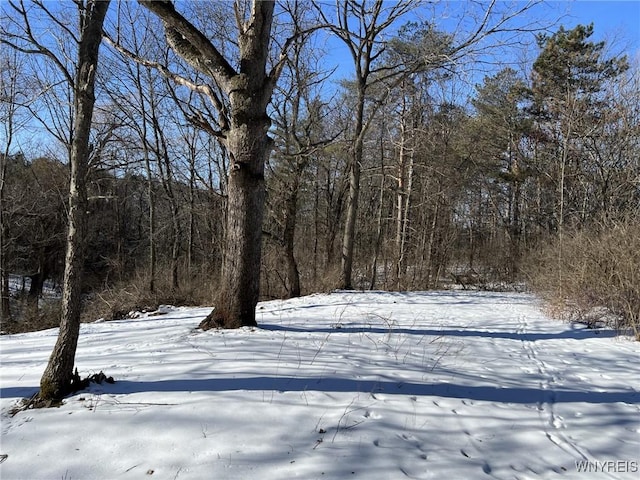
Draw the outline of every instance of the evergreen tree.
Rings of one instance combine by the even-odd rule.
[[[536,137],[539,143],[536,149],[536,159],[541,176],[548,179],[542,202],[546,206],[544,216],[551,216],[552,220],[549,226],[552,231],[561,230],[567,219],[574,224],[584,222],[586,218],[584,185],[588,174],[588,157],[584,152],[585,139],[597,125],[603,110],[606,106],[603,91],[608,82],[620,76],[628,68],[627,57],[605,57],[605,42],[593,42],[589,40],[593,33],[593,24],[587,26],[579,25],[569,31],[562,27],[553,35],[539,35],[537,40],[542,51],[533,66],[531,93],[532,103],[531,111],[536,121]]]
[[[508,238],[510,273],[512,277],[517,273],[520,254],[521,238],[523,230],[521,210],[523,206],[522,191],[528,169],[526,153],[523,149],[523,140],[529,128],[529,121],[523,109],[525,98],[526,86],[515,70],[507,68],[490,77],[486,77],[482,85],[476,86],[477,96],[472,102],[477,114],[471,125],[473,142],[472,150],[480,157],[478,162],[485,171],[482,176],[491,182],[493,202]]]

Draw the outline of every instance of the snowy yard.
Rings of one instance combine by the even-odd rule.
[[[76,362],[82,377],[102,370],[117,383],[96,385],[67,399],[62,407],[8,414],[18,399],[34,394],[57,335],[57,330],[0,337],[2,430],[0,474],[1,479],[287,479],[291,478],[434,479],[637,479],[640,459],[640,344],[606,330],[596,331],[547,319],[539,310],[534,297],[524,294],[459,292],[394,293],[374,292],[341,292],[259,304],[258,313],[260,328],[203,332],[195,329],[211,309],[165,307],[162,315],[143,315],[135,319],[83,325]]]

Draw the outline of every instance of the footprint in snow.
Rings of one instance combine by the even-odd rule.
[[[564,422],[563,417],[555,415],[551,420],[551,425],[555,428],[557,429],[566,427]]]

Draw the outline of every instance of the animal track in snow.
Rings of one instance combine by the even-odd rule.
[[[379,419],[383,417],[374,411],[366,410],[364,414],[363,415],[364,418]]]

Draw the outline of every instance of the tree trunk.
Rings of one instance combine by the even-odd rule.
[[[341,263],[341,271],[339,287],[343,289],[352,289],[352,279],[353,261],[355,238],[355,230],[357,215],[360,185],[361,165],[360,161],[354,160],[350,166],[349,181],[349,191],[347,199],[347,209],[343,241]]]
[[[187,274],[190,279],[193,274],[193,269],[195,233],[195,206],[196,184],[196,167],[195,163],[196,159],[196,153],[192,151],[190,158],[189,194],[189,219],[187,253]]]
[[[147,137],[148,131],[145,96],[143,90],[141,72],[141,66],[137,64],[135,72],[135,78],[142,109],[141,122],[141,136],[145,169],[147,176],[148,219],[149,223],[149,255],[148,259],[149,263],[148,282],[148,288],[150,293],[154,293],[156,289],[156,230],[155,226],[156,220],[156,207],[153,180],[153,174],[151,166],[149,141]]]
[[[69,194],[68,228],[63,289],[61,322],[58,338],[40,382],[39,398],[44,401],[62,399],[72,388],[73,370],[80,325],[82,272],[85,255],[87,198],[86,179],[88,166],[90,131],[95,100],[94,91],[95,79],[104,18],[109,4],[109,0],[99,1],[93,0],[86,3],[85,10],[81,11],[81,29],[78,50],[78,63],[74,88],[74,135],[72,140],[70,159],[71,168]]]
[[[8,223],[5,211],[5,189],[7,162],[7,154],[4,154],[0,161],[0,254],[0,325],[11,320],[10,305],[9,279],[8,260]]]
[[[511,248],[511,281],[516,281],[519,274],[520,256],[520,252],[522,232],[520,206],[522,193],[521,190],[521,176],[517,158],[514,158],[511,167],[511,172],[514,179],[512,187],[511,210],[511,226],[510,230]]]
[[[349,173],[349,190],[347,200],[347,208],[345,226],[342,249],[341,268],[339,284],[339,288],[346,289],[352,289],[352,276],[355,234],[360,186],[361,166],[363,157],[365,128],[364,121],[365,91],[365,86],[361,84],[358,93],[358,101],[356,114],[355,137]]]
[[[219,327],[230,328],[237,328],[241,326],[256,326],[255,311],[259,295],[262,237],[262,227],[265,196],[264,165],[271,150],[271,140],[266,134],[270,123],[265,114],[262,118],[248,120],[229,131],[227,147],[233,163],[229,177],[227,205],[228,215],[222,271],[223,282],[216,303],[216,309],[199,326],[204,329]]]
[[[0,326],[11,320],[10,304],[8,250],[8,240],[9,236],[6,194],[7,170],[11,145],[13,136],[15,108],[14,105],[17,80],[17,75],[12,75],[3,93],[8,96],[2,100],[8,102],[8,108],[4,116],[5,124],[5,145],[4,150],[0,155]]]
[[[162,129],[156,110],[156,103],[153,99],[155,94],[152,88],[150,93],[152,97],[150,104],[150,112],[154,138],[155,142],[155,151],[157,160],[157,164],[162,186],[168,201],[171,214],[172,237],[171,258],[170,270],[171,274],[171,287],[173,291],[179,290],[179,267],[180,241],[182,236],[182,232],[179,220],[179,207],[173,187],[174,179],[167,141],[164,131]]]
[[[396,199],[396,223],[395,246],[395,262],[393,276],[394,287],[399,291],[402,290],[401,286],[403,274],[404,252],[404,243],[403,238],[405,213],[404,213],[406,190],[407,164],[406,159],[407,126],[406,113],[406,98],[403,94],[400,123],[400,136],[398,150],[397,188]]]
[[[173,187],[174,180],[168,151],[163,132],[158,131],[156,135],[160,138],[162,162],[159,158],[158,161],[160,167],[164,161],[164,168],[160,168],[161,180],[164,189],[168,199],[171,214],[172,236],[171,259],[171,264],[170,268],[171,274],[171,287],[173,291],[179,291],[179,261],[181,246],[182,231],[179,219],[179,207]]]
[[[205,35],[175,10],[173,2],[165,1],[138,0],[141,4],[159,16],[163,22],[167,40],[172,49],[194,68],[212,79],[226,96],[228,107],[210,90],[209,97],[220,117],[215,123],[221,126],[217,136],[228,152],[231,164],[228,185],[227,213],[221,287],[214,312],[201,322],[200,327],[206,329],[217,327],[233,328],[256,325],[255,312],[259,294],[263,214],[265,197],[264,166],[273,145],[268,133],[271,123],[267,113],[267,106],[271,98],[275,84],[284,64],[282,59],[276,63],[268,75],[266,70],[275,2],[253,0],[246,21],[241,14],[244,8],[236,6],[236,21],[239,32],[239,68],[237,72]]]
[[[375,287],[377,279],[378,265],[378,261],[382,242],[383,230],[383,221],[384,191],[385,183],[384,160],[383,140],[381,137],[381,177],[379,193],[379,202],[376,223],[376,238],[374,248],[374,256],[372,264],[371,280],[368,288],[372,291]]]
[[[38,301],[42,294],[44,285],[45,277],[43,272],[39,271],[38,273],[29,276],[30,280],[30,286],[29,291],[27,297],[28,303],[37,307]]]
[[[297,210],[299,187],[299,179],[303,169],[302,164],[299,163],[294,173],[293,185],[291,186],[291,190],[288,194],[285,203],[285,213],[283,237],[283,241],[285,253],[285,259],[287,266],[288,290],[288,297],[291,298],[299,297],[301,293],[300,278],[298,267],[294,252],[295,236],[295,231],[297,215]]]
[[[314,184],[314,225],[313,248],[313,263],[312,270],[313,288],[317,288],[318,272],[318,253],[319,247],[320,225],[320,170],[319,165],[316,165],[316,176]]]
[[[156,285],[155,283],[156,277],[156,248],[155,211],[156,213],[155,196],[153,186],[153,181],[148,148],[147,148],[146,140],[143,141],[144,147],[145,166],[147,174],[147,193],[149,205],[148,208],[149,234],[149,277],[148,284],[149,292],[154,293]]]
[[[335,254],[335,245],[340,223],[340,219],[343,209],[343,200],[342,191],[336,192],[332,192],[331,177],[331,172],[329,166],[325,166],[324,171],[326,178],[325,186],[326,210],[326,223],[327,231],[325,239],[325,252],[326,256],[325,263],[325,273],[330,271],[334,268]],[[335,185],[333,189],[342,190],[342,187]]]

